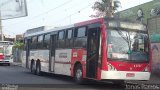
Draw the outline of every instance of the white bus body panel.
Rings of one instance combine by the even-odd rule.
[[[55,56],[55,60],[54,73],[57,74],[61,74],[71,76],[71,69],[70,71],[71,65],[71,61],[72,49],[66,49],[64,50],[56,50]]]
[[[41,64],[41,71],[45,72],[49,72],[49,50],[40,50],[32,51],[31,49],[30,54],[30,60],[34,60],[35,61],[40,60]],[[30,62],[30,64],[31,64],[31,63]]]

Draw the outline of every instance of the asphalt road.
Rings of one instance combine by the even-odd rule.
[[[80,90],[103,90],[120,90],[127,89],[131,90],[135,89],[137,90],[141,89],[156,90],[160,90],[160,80],[159,76],[155,76],[153,74],[150,80],[151,81],[127,81],[125,85],[116,85],[110,82],[105,83],[101,82],[91,81],[93,80],[89,80],[85,83],[88,85],[80,85],[76,84],[72,78],[70,77],[60,75],[56,75],[43,73],[43,75],[41,76],[33,75],[28,69],[18,66],[10,65],[12,66],[0,66],[0,90],[30,90],[28,89],[33,90],[31,89],[38,90],[54,90],[52,89],[59,90]],[[158,86],[153,86],[154,85],[155,85],[158,84]],[[148,86],[151,86],[151,87],[148,88]]]
[[[33,75],[29,70],[19,66],[15,66],[11,65],[12,66],[0,66],[0,81],[1,89],[4,90],[9,90],[8,87],[11,88],[18,88],[13,90],[27,90],[32,88],[33,89],[34,87],[34,90],[43,90],[60,89],[58,90],[66,89],[70,90],[71,89],[81,90],[82,89],[87,90],[91,90],[104,89],[106,90],[119,89],[117,90],[122,89],[125,87],[123,86],[116,86],[112,83],[108,82],[109,83],[104,83],[100,82],[92,81],[91,80],[87,82],[87,85],[79,85],[75,84],[75,83],[71,77],[64,76],[58,75],[49,74],[43,73],[43,76],[41,76]]]

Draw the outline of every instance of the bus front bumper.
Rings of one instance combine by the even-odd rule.
[[[115,80],[149,80],[150,78],[151,73],[149,72],[137,72],[123,71],[106,71],[102,70],[101,73],[101,78],[102,80],[106,79]]]
[[[7,64],[11,62],[8,61],[0,61],[0,64],[5,64],[6,63]]]
[[[8,63],[12,63],[14,61],[12,60],[0,60],[0,64],[3,63],[1,64],[5,63],[3,64]]]

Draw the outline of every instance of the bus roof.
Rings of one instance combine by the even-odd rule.
[[[52,29],[40,31],[39,32],[29,33],[25,32],[24,34],[24,38],[27,37],[31,37],[31,36],[43,34],[53,32],[54,33],[55,32],[56,34],[57,30],[62,30],[71,28],[76,27],[83,26],[89,24],[95,23],[98,22],[102,22],[104,20],[119,20],[117,21],[121,20],[119,21],[125,21],[125,22],[129,21],[132,22],[136,22],[134,21],[129,20],[118,18],[96,18],[98,19],[94,19],[86,21],[81,22],[66,26],[54,28]],[[138,23],[137,21],[136,23]]]
[[[61,30],[69,28],[73,28],[75,26],[73,25],[69,25],[67,26],[59,27],[47,30],[33,33],[29,34],[24,33],[24,39],[26,37],[30,37],[31,36],[43,34],[52,32],[56,31],[55,32],[58,30]]]
[[[47,30],[37,32],[28,34],[26,33],[24,33],[24,38],[27,37],[31,37],[31,36],[43,34],[52,32],[56,31],[55,32],[58,30],[63,30],[64,29],[71,28],[81,26],[88,24],[92,24],[93,23],[102,21],[103,18],[96,18],[98,19],[94,19],[90,20],[77,23],[71,25],[60,27],[55,28]]]

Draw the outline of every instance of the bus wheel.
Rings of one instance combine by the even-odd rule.
[[[83,81],[83,76],[82,69],[81,65],[77,65],[75,69],[74,76],[74,80],[75,78],[76,83],[81,84],[82,84],[84,80]]]
[[[36,74],[35,65],[34,63],[31,63],[31,67],[30,70],[31,68],[31,73]]]
[[[37,64],[36,67],[36,75],[39,75],[40,77],[41,73],[41,69],[40,64]]]

